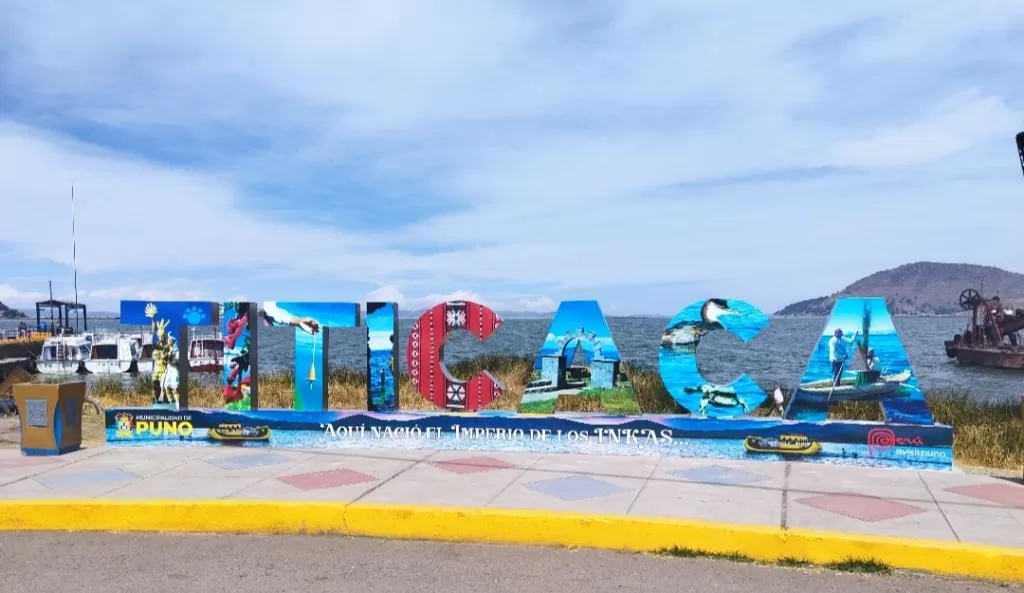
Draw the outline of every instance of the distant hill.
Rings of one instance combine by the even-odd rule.
[[[876,273],[861,279],[834,294],[792,303],[774,314],[780,317],[814,316],[827,317],[839,296],[885,297],[891,314],[905,316],[939,316],[963,314],[958,299],[962,291],[969,288],[981,291],[986,298],[998,296],[1007,307],[1024,307],[1024,275],[988,266],[926,262],[916,262]]]
[[[4,304],[5,303],[0,302],[0,318],[7,319],[23,319],[28,317],[18,310],[16,310],[11,308]]]

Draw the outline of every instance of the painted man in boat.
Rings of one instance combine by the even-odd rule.
[[[868,371],[880,371],[880,360],[875,354],[873,349],[869,348],[866,353],[866,367]]]
[[[856,335],[851,338],[845,338],[842,329],[837,328],[828,343],[829,357],[832,373],[832,380],[834,385],[839,384],[842,377],[842,372],[848,361],[850,353],[850,347],[854,342]]]

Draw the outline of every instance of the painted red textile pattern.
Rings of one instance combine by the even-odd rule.
[[[449,333],[461,329],[468,331],[482,340],[488,339],[502,324],[501,318],[486,306],[466,301],[451,301],[439,304],[424,313],[411,329],[407,345],[407,367],[412,382],[422,396],[439,408],[465,410],[471,411],[485,407],[502,393],[503,385],[488,372],[482,372],[467,382],[459,381],[448,372],[443,363],[443,345]]]

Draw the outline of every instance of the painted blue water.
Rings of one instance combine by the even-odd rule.
[[[911,378],[905,382],[899,397],[887,397],[880,400],[888,422],[897,422],[909,424],[932,424],[933,419],[919,385],[902,341],[899,336],[883,298],[844,297],[837,300],[829,320],[818,340],[801,383],[830,378],[831,374],[828,345],[835,331],[842,330],[844,340],[851,340],[850,355],[855,353],[857,344],[863,344],[864,338],[868,339],[867,347],[874,350],[874,355],[879,361],[879,369],[884,374],[895,374],[911,370]],[[802,401],[798,391],[787,412],[788,417],[814,421],[823,420],[828,413],[823,405]],[[852,368],[845,369],[844,373],[856,370],[857,358],[854,354],[850,360]]]
[[[585,441],[580,433],[547,439],[530,438],[527,432],[520,438],[499,439],[493,438],[460,438],[451,432],[431,432],[428,438],[423,432],[420,437],[394,437],[380,433],[329,434],[325,431],[289,430],[273,430],[272,447],[277,448],[302,449],[408,449],[453,450],[630,455],[657,455],[675,457],[738,460],[754,459],[769,461],[793,460],[780,455],[760,454],[753,456],[745,451],[742,439],[674,439],[651,444],[615,442],[589,435]],[[952,466],[952,454],[949,448],[896,447],[887,451],[870,451],[866,445],[839,444],[823,444],[819,455],[800,458],[800,462],[836,465],[884,466],[917,469],[945,470]],[[224,447],[228,445],[206,439],[207,429],[196,429],[190,438],[142,439],[118,440],[115,428],[107,429],[107,441],[111,446]],[[249,442],[233,446],[261,448],[271,446],[270,442]]]
[[[695,346],[691,349],[681,349],[663,346],[659,350],[658,356],[660,373],[667,390],[678,403],[690,412],[707,417],[731,417],[749,413],[763,403],[767,395],[754,380],[745,374],[726,385],[720,385],[708,380],[701,372]],[[755,307],[743,301],[726,300],[727,312],[716,319],[722,328],[704,323],[702,312],[706,301],[699,301],[691,304],[670,320],[666,327],[666,332],[687,325],[701,332],[708,332],[705,336],[696,338],[698,344],[714,332],[727,332],[737,336],[746,344],[758,336],[770,323],[769,317]],[[735,391],[737,404],[728,406],[721,397],[711,397],[704,392],[709,389],[716,390],[720,388]]]
[[[370,385],[369,392],[373,395],[370,409],[381,412],[391,411],[395,409],[395,388],[396,382],[393,372],[392,359],[393,351],[389,350],[371,350],[369,354],[369,369],[368,380]]]
[[[910,369],[911,377],[905,384],[908,388],[905,395],[898,398],[889,399],[882,402],[888,421],[910,424],[929,424],[933,422],[922,391],[900,338],[896,333],[871,334],[869,343],[880,363],[880,369],[884,375],[894,375]],[[829,360],[828,345],[831,335],[824,335],[819,338],[817,346],[812,354],[801,384],[827,379],[831,378],[831,364]],[[801,407],[796,400],[791,418],[812,421],[819,421],[826,419],[827,411],[817,407]],[[856,370],[864,368],[858,357],[853,355],[849,367],[844,372],[844,376],[850,376]]]
[[[601,357],[606,360],[620,360],[619,351],[607,322],[597,301],[563,301],[559,307],[550,323],[550,327],[536,360],[535,370],[541,370],[543,356],[564,352],[571,361],[578,349],[582,349],[585,365],[591,365],[595,352],[594,344],[587,340],[572,339],[565,343],[564,347],[559,345],[559,340],[568,334],[576,334],[580,332],[593,332],[594,338],[600,345]]]

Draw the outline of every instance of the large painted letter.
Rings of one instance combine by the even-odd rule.
[[[187,390],[189,361],[188,356],[187,331],[181,332],[181,328],[218,324],[219,304],[210,302],[176,301],[120,301],[120,321],[126,325],[150,325],[152,349],[146,348],[147,344],[138,344],[138,351],[132,354],[137,357],[140,371],[152,371],[153,407],[178,409],[179,390]],[[181,355],[182,351],[186,353],[183,361]]]
[[[222,321],[222,333],[225,350],[225,361],[223,367],[223,390],[225,409],[232,410],[241,410],[258,409],[258,350],[257,339],[258,317],[256,304],[247,302],[227,302],[223,304]]]
[[[410,331],[407,347],[407,363],[410,379],[421,395],[438,407],[449,409],[470,411],[485,407],[502,393],[504,385],[485,370],[467,382],[460,381],[450,374],[443,361],[443,346],[448,334],[463,328],[484,341],[502,325],[502,319],[486,306],[466,301],[452,301],[436,305],[421,316]]]
[[[770,320],[763,312],[743,301],[714,298],[694,303],[682,310],[667,325],[659,351],[659,371],[667,390],[679,404],[693,413],[713,418],[737,416],[750,413],[768,397],[757,384],[745,374],[727,385],[709,384],[700,374],[696,354],[701,338],[711,332],[723,329],[737,336],[746,343],[750,341],[768,326]]]
[[[372,412],[385,412],[396,411],[399,406],[398,362],[399,354],[398,303],[368,302],[367,307],[366,323],[367,333],[367,409]]]
[[[311,411],[326,410],[328,406],[329,328],[354,328],[359,326],[360,305],[356,303],[270,302],[263,303],[263,309],[260,313],[268,326],[295,327],[295,357],[294,370],[295,384],[294,410]]]
[[[605,413],[628,415],[640,414],[640,410],[632,385],[621,366],[618,350],[603,314],[597,301],[561,301],[537,359],[533,376],[520,402],[519,409],[521,413],[553,413],[560,395],[596,398]],[[582,349],[584,362],[582,366],[573,366],[573,361],[578,349]]]
[[[786,418],[813,421],[826,420],[830,404],[847,401],[864,401],[881,402],[888,423],[931,425],[934,421],[917,381],[902,343],[895,329],[883,298],[838,298],[798,387],[786,408]]]

